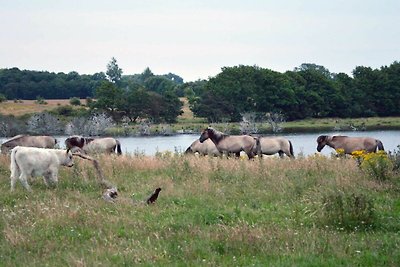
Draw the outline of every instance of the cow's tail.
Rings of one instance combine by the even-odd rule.
[[[290,156],[293,158],[295,158],[293,148],[292,142],[289,140],[288,139],[289,145]]]
[[[377,146],[378,152],[380,150],[384,151],[384,147],[382,142],[379,140],[377,140]]]
[[[19,167],[17,162],[16,159],[16,154],[19,147],[17,146],[11,150],[11,161],[10,165],[11,175],[11,179],[17,179],[19,177],[20,173]]]
[[[117,154],[120,155],[122,154],[121,145],[119,141],[117,140],[116,139],[117,147],[116,145],[117,150]]]

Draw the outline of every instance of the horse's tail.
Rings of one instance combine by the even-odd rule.
[[[117,147],[116,145],[117,150],[117,154],[120,155],[122,154],[121,145],[119,141],[117,140],[116,139]]]
[[[382,142],[379,140],[377,140],[377,146],[378,152],[380,150],[384,151],[384,147]]]
[[[260,137],[254,137],[256,141],[255,154],[257,154],[260,158],[262,155],[262,151],[261,146]]]
[[[293,148],[292,142],[289,140],[288,139],[289,145],[289,149],[291,157],[295,158]]]

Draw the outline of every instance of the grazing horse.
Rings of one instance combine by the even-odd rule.
[[[240,156],[240,152],[244,151],[250,159],[254,157],[256,150],[256,138],[246,135],[228,135],[223,133],[216,130],[211,127],[207,127],[202,133],[199,140],[202,143],[209,138],[215,145],[220,153],[228,155],[228,154],[233,153],[238,157]]]
[[[185,152],[185,154],[191,153],[195,153],[197,152],[201,155],[205,155],[220,156],[221,154],[213,142],[209,139],[206,140],[202,143],[197,139],[189,146]]]
[[[365,150],[367,152],[376,152],[378,148],[378,150],[384,150],[383,144],[380,140],[369,137],[359,137],[337,136],[330,136],[322,135],[317,138],[318,147],[317,145],[317,151],[319,152],[323,149],[325,145],[327,145],[335,149],[343,149],[345,154],[350,154],[355,151]]]
[[[46,148],[52,148],[56,145],[57,141],[56,139],[50,136],[39,136],[21,135],[17,135],[10,139],[9,139],[2,143],[1,148],[1,152],[4,154],[8,153],[11,149],[17,146],[31,147]]]
[[[66,148],[71,149],[75,147],[82,149],[85,153],[89,154],[106,153],[110,153],[108,154],[114,153],[116,149],[119,156],[122,154],[121,146],[119,141],[115,139],[110,137],[102,138],[96,138],[77,136],[70,136],[65,140]]]
[[[260,158],[263,154],[268,155],[272,155],[278,153],[281,158],[282,158],[285,153],[288,157],[294,158],[293,147],[291,142],[287,139],[283,137],[258,137],[257,140],[257,153]]]

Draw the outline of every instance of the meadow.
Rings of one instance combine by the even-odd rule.
[[[75,167],[61,169],[58,186],[48,189],[41,178],[31,179],[32,193],[27,193],[18,182],[15,192],[10,192],[9,171],[9,159],[5,156],[0,156],[0,266],[130,266],[134,265],[159,266],[397,266],[400,261],[400,177],[392,161],[378,169],[379,175],[371,169],[361,167],[354,158],[313,156],[292,160],[288,159],[266,158],[261,160],[227,159],[176,155],[168,153],[154,157],[136,156],[103,156],[99,158],[105,177],[118,187],[119,195],[115,203],[106,202],[101,198],[103,190],[96,179],[96,174],[90,162],[75,158]],[[155,205],[147,205],[140,203],[157,187],[163,188]]]

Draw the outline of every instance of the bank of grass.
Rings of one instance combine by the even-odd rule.
[[[369,118],[350,118],[346,119],[340,118],[309,119],[294,121],[289,121],[281,124],[283,134],[284,133],[316,132],[337,131],[349,131],[354,130],[358,131],[373,130],[400,130],[400,117],[371,117]],[[176,124],[150,124],[150,135],[166,135],[180,133],[199,133],[205,128],[210,125],[221,131],[231,134],[241,134],[240,123],[209,123],[203,118],[179,118]],[[140,124],[133,124],[125,128],[119,126],[108,129],[108,133],[111,135],[134,135],[140,132]],[[273,133],[271,126],[267,123],[256,123],[257,129],[259,134],[269,134]]]
[[[129,266],[140,264],[151,266],[194,266],[199,265],[232,266],[396,266],[400,261],[400,205],[399,176],[391,172],[392,178],[380,183],[362,171],[353,159],[333,159],[317,156],[293,160],[272,158],[254,161],[230,159],[187,157],[172,157],[168,154],[157,157],[101,157],[100,161],[105,174],[110,181],[118,186],[120,193],[117,203],[108,203],[101,199],[101,189],[95,179],[95,173],[90,163],[77,159],[75,167],[61,169],[58,188],[48,190],[41,179],[30,181],[34,192],[28,195],[19,183],[14,194],[9,191],[8,158],[0,157],[0,215],[0,266]],[[155,205],[149,206],[138,203],[152,192],[157,187],[163,188]],[[329,220],[333,216],[343,220]]]

